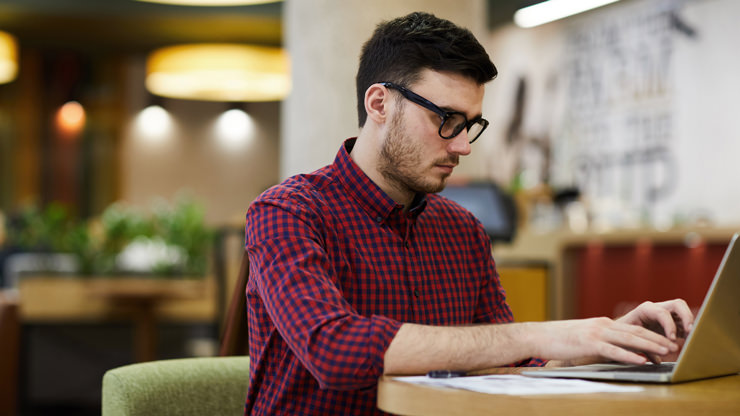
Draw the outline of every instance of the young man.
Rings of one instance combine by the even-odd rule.
[[[637,363],[653,359],[677,350],[676,333],[690,330],[693,317],[683,300],[644,304],[617,321],[605,318],[539,323],[514,323],[491,256],[490,242],[478,220],[460,206],[435,194],[444,188],[446,180],[488,123],[480,116],[485,83],[496,77],[496,70],[485,51],[468,30],[428,14],[415,13],[379,25],[364,47],[357,76],[358,108],[361,131],[358,137],[345,141],[332,164],[312,173],[291,178],[265,192],[252,205],[247,213],[246,243],[251,265],[247,291],[251,365],[246,414],[265,415],[352,415],[380,413],[376,408],[376,382],[382,374],[423,374],[434,369],[471,370],[506,365],[543,365],[543,359],[568,361],[614,360]],[[658,323],[667,337],[643,328]]]

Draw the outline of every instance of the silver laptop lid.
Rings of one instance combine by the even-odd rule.
[[[678,359],[671,381],[677,382],[737,373],[740,372],[740,244],[738,240],[740,233],[736,233],[731,240],[707,294],[697,315],[693,330],[690,334]]]

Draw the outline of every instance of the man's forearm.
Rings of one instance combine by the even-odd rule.
[[[384,358],[384,374],[421,374],[436,369],[444,369],[468,371],[505,365],[533,356],[554,361],[550,365],[581,363],[599,361],[617,361],[634,364],[644,364],[648,357],[658,357],[677,352],[679,347],[674,341],[634,323],[617,321],[602,317],[576,320],[483,325],[460,327],[439,327],[409,324],[403,324],[389,345]],[[635,315],[654,321],[664,313],[670,320],[670,310],[678,308],[676,300],[665,303],[640,305]],[[686,312],[689,330],[693,316]],[[665,324],[668,333],[676,327]]]
[[[402,326],[386,351],[384,359],[384,374],[423,374],[434,369],[447,369],[468,371],[499,366],[509,364],[532,356],[531,345],[528,328],[529,324],[524,323],[510,324],[494,324],[453,327],[444,327],[408,324]]]

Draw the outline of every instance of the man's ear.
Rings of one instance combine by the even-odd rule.
[[[367,117],[380,124],[385,123],[391,101],[389,91],[387,88],[379,84],[373,84],[366,90],[365,94],[364,103]]]

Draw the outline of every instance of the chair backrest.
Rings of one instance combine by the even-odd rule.
[[[164,360],[128,365],[110,370],[105,373],[102,384],[102,416],[143,416],[156,415],[161,416],[176,415],[180,416],[225,415],[242,415],[249,382],[249,357],[217,357]]]
[[[219,355],[225,356],[248,355],[248,325],[246,309],[246,287],[249,275],[249,261],[246,250],[243,253],[237,281],[232,294],[230,304],[224,320],[223,330]]]

